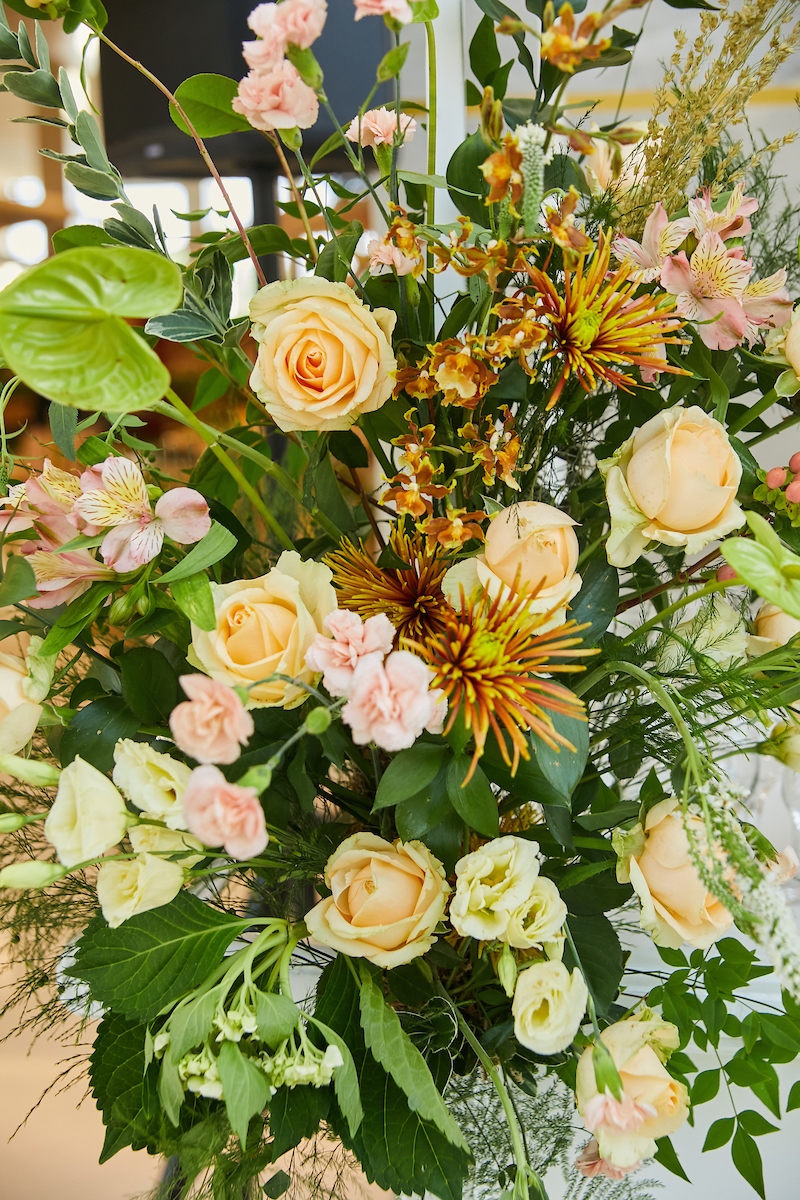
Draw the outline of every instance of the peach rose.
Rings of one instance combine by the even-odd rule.
[[[532,612],[550,615],[540,628],[544,632],[566,622],[569,602],[580,590],[582,579],[576,571],[579,549],[574,520],[559,509],[544,503],[525,501],[503,510],[494,517],[488,529],[483,553],[459,563],[447,572],[443,585],[446,596],[454,606],[460,607],[461,587],[467,595],[480,585],[492,595],[506,592],[530,597],[529,606]]]
[[[216,766],[204,765],[194,770],[183,797],[183,809],[188,830],[206,846],[221,847],[235,859],[244,860],[256,857],[263,852],[269,842],[264,814],[256,790],[228,782]]]
[[[348,695],[348,702],[341,711],[342,719],[351,726],[353,739],[359,746],[373,742],[383,749],[394,752],[411,747],[424,730],[435,734],[442,731],[446,709],[441,690],[430,690],[431,669],[420,658],[408,651],[393,651],[383,663],[379,654],[367,655],[361,658],[354,672]]]
[[[239,696],[232,688],[204,675],[194,674],[180,677],[181,686],[189,700],[176,706],[169,718],[170,729],[180,750],[200,763],[230,764],[237,760],[254,731],[253,718],[245,709]]]
[[[244,116],[254,128],[268,132],[280,129],[309,129],[316,123],[319,113],[319,102],[315,93],[302,79],[296,68],[287,60],[281,60],[266,73],[251,72],[240,81],[238,93],[232,102],[233,109]]]
[[[585,1049],[578,1063],[576,1089],[578,1111],[597,1140],[599,1157],[616,1168],[631,1169],[642,1160],[652,1157],[656,1151],[656,1140],[674,1132],[685,1123],[688,1113],[688,1094],[684,1085],[672,1078],[662,1063],[679,1044],[678,1029],[646,1009],[637,1016],[618,1022],[602,1031],[601,1040],[610,1052],[619,1074],[629,1115],[636,1113],[638,1120],[634,1128],[631,1121],[605,1120],[610,1106],[597,1104],[598,1093],[591,1046]],[[601,1123],[595,1124],[593,1118],[601,1117]]]
[[[373,834],[362,832],[346,838],[326,863],[325,883],[333,895],[319,902],[305,917],[306,924],[313,939],[351,957],[365,957],[381,967],[395,967],[425,953],[434,942],[434,931],[443,916],[449,890],[442,865],[420,841],[391,843]]]
[[[800,620],[787,614],[775,604],[765,601],[760,606],[754,620],[754,635],[748,639],[748,651],[751,656],[767,653],[784,645],[800,632]]]
[[[380,661],[392,651],[396,630],[384,613],[363,620],[356,612],[337,609],[326,618],[324,624],[333,636],[318,635],[306,654],[306,664],[313,672],[321,672],[323,684],[332,696],[347,696],[351,688],[355,670],[361,660],[368,655],[376,655]]]
[[[735,499],[742,473],[741,463],[731,445],[725,427],[698,407],[677,405],[656,415],[626,440],[613,457],[598,464],[606,485],[606,495],[611,517],[611,530],[607,544],[608,562],[617,567],[627,567],[639,558],[650,541],[685,548],[688,554],[700,553],[708,544],[742,526],[746,517]]]
[[[249,690],[248,707],[297,706],[308,694],[302,684],[312,684],[318,677],[305,663],[306,653],[322,629],[325,619],[337,606],[329,568],[320,563],[302,560],[298,552],[288,551],[281,555],[276,566],[260,579],[211,586],[215,602],[216,628],[209,632],[192,625],[193,640],[189,655],[190,662],[217,681],[232,687],[241,686]],[[298,684],[271,678],[275,673],[298,680]]]
[[[347,429],[361,414],[378,410],[391,395],[396,362],[390,341],[397,314],[387,309],[369,310],[346,284],[310,277],[271,283],[257,293],[250,304],[253,337],[259,345],[258,357],[249,382],[278,426],[285,432],[296,430],[329,431]]]
[[[617,877],[619,881],[632,884],[641,902],[640,923],[656,944],[678,949],[684,942],[705,950],[730,929],[733,919],[730,913],[704,886],[690,855],[685,823],[689,824],[698,841],[705,837],[705,823],[700,817],[681,813],[679,799],[668,797],[653,806],[647,814],[644,827],[637,825],[628,833],[616,830],[613,839],[618,855]]]

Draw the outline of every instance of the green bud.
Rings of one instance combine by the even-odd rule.
[[[324,733],[330,726],[332,722],[332,716],[328,709],[321,707],[317,707],[309,712],[305,722],[305,727],[308,733],[318,736]]]
[[[607,1091],[619,1101],[623,1098],[623,1086],[616,1066],[610,1052],[600,1038],[595,1038],[592,1056],[596,1084],[599,1094],[604,1095]]]
[[[497,972],[498,978],[506,994],[509,998],[513,996],[515,990],[518,972],[516,961],[510,946],[506,942],[497,964]]]
[[[404,277],[406,296],[409,303],[412,308],[417,309],[420,303],[420,289],[418,281],[410,274]]]
[[[110,625],[114,626],[126,623],[132,616],[135,610],[137,598],[133,591],[129,591],[121,596],[117,597],[111,605],[108,611],[108,620]]]
[[[287,58],[297,70],[303,82],[317,92],[321,89],[324,79],[324,74],[315,56],[310,48],[302,49],[296,45],[290,44],[287,49]]]
[[[27,822],[25,817],[21,814],[10,812],[5,813],[0,813],[0,834],[14,832],[25,826]]]
[[[388,185],[391,172],[392,156],[393,151],[391,145],[376,145],[372,147],[375,160],[381,177],[386,179]]]
[[[269,787],[272,779],[273,771],[273,766],[269,763],[255,766],[249,769],[241,778],[236,781],[236,785],[242,787],[252,788],[260,795]]]
[[[135,603],[135,609],[142,617],[149,616],[155,610],[156,604],[155,599],[148,587],[138,598]]]
[[[40,787],[47,787],[54,786],[58,783],[61,773],[57,768],[45,763],[12,755],[0,755],[0,773],[8,775],[17,780]]]
[[[296,127],[288,129],[278,129],[277,132],[281,140],[286,147],[292,151],[296,151],[302,148],[303,141],[300,129]]]
[[[13,864],[0,871],[0,888],[33,889],[45,888],[69,873],[68,869],[58,864],[36,860]]]

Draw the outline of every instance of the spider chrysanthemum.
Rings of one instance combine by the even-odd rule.
[[[436,546],[429,548],[424,537],[406,535],[395,527],[389,538],[390,548],[402,562],[409,564],[407,569],[379,567],[361,545],[345,542],[324,560],[331,569],[340,607],[355,611],[364,619],[382,613],[386,615],[398,631],[399,638],[425,640],[443,631],[451,609],[442,592],[442,579],[450,563]]]
[[[463,598],[460,612],[450,608],[445,627],[424,641],[415,642],[412,647],[435,672],[430,687],[443,689],[449,705],[448,730],[459,717],[475,739],[475,751],[468,779],[483,752],[490,729],[495,734],[502,756],[514,774],[521,758],[531,757],[527,735],[530,731],[553,747],[575,748],[554,726],[551,714],[562,714],[585,720],[584,704],[572,691],[547,677],[553,674],[583,670],[580,665],[559,660],[596,653],[581,647],[580,631],[586,627],[572,621],[546,632],[539,632],[548,615],[531,613],[526,597],[491,596],[483,592]],[[512,743],[510,753],[506,738]]]
[[[528,264],[527,269],[539,294],[539,315],[547,322],[550,348],[544,358],[560,358],[563,365],[560,376],[548,403],[551,408],[558,399],[568,379],[573,375],[587,392],[594,391],[600,381],[629,390],[633,381],[619,368],[637,366],[646,373],[661,371],[683,373],[666,361],[665,345],[683,344],[675,334],[683,324],[675,315],[673,297],[655,298],[647,293],[636,298],[637,283],[628,279],[629,265],[624,265],[614,272],[609,272],[611,244],[607,234],[602,234],[592,256],[581,256],[575,269],[564,271],[563,296],[545,271]]]

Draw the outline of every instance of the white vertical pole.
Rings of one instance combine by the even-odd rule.
[[[440,16],[434,22],[437,65],[437,119],[436,174],[444,175],[451,156],[466,137],[466,116],[465,83],[467,77],[464,48],[463,0],[438,0]],[[437,189],[435,203],[436,224],[454,221],[459,213],[446,192]],[[428,77],[428,106],[431,102]]]

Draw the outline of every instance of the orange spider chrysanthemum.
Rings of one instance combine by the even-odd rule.
[[[331,569],[340,607],[355,611],[364,619],[382,613],[386,615],[398,631],[398,636],[415,639],[428,639],[446,629],[447,616],[452,611],[442,591],[442,579],[450,563],[437,546],[428,547],[423,535],[410,536],[402,533],[396,525],[389,536],[389,546],[398,559],[408,564],[407,569],[379,567],[362,547],[346,541],[323,560]]]
[[[404,642],[427,662],[434,672],[431,687],[441,689],[449,701],[449,729],[459,716],[475,740],[475,750],[467,781],[471,776],[483,751],[490,728],[494,733],[504,759],[514,773],[521,757],[529,759],[528,729],[552,747],[575,748],[554,727],[550,713],[558,713],[585,719],[585,706],[573,692],[547,678],[551,674],[584,670],[579,664],[554,661],[571,657],[591,655],[597,651],[579,648],[581,640],[578,635],[585,626],[571,622],[544,633],[539,632],[548,614],[531,614],[527,597],[511,598],[480,593],[467,598],[462,596],[462,611],[449,610],[444,628],[424,641]],[[505,735],[509,736],[512,746],[510,755]]]
[[[603,381],[629,391],[632,380],[618,368],[638,366],[645,374],[658,372],[687,373],[667,363],[664,346],[684,344],[675,334],[683,325],[675,313],[672,297],[656,299],[647,293],[636,298],[637,284],[628,280],[629,264],[609,274],[610,238],[603,232],[593,255],[580,258],[575,270],[564,270],[563,297],[545,272],[527,263],[527,270],[537,290],[539,315],[548,323],[548,339],[552,347],[543,358],[560,358],[563,363],[562,372],[546,407],[552,408],[557,401],[567,380],[574,374],[586,392],[592,391]]]

